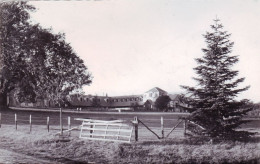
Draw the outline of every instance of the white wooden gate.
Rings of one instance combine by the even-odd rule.
[[[125,142],[129,143],[131,140],[132,135],[133,127],[123,123],[123,121],[121,120],[105,121],[101,120],[83,119],[78,118],[74,120],[77,120],[82,121],[80,133],[80,135],[79,137],[84,139],[95,140],[112,141]]]

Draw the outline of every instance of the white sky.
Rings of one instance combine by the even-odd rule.
[[[89,86],[84,87],[86,94],[95,94],[102,95],[106,93],[110,96],[134,94],[141,94],[154,87],[159,87],[169,92],[175,93],[184,92],[179,85],[186,85],[193,86],[197,83],[191,78],[196,76],[193,68],[197,65],[194,59],[203,55],[201,48],[204,48],[206,45],[202,36],[206,31],[210,31],[210,26],[216,16],[221,19],[225,30],[232,33],[231,40],[235,42],[232,55],[239,55],[240,62],[233,68],[240,71],[239,77],[246,77],[245,82],[240,87],[251,85],[250,89],[240,94],[238,98],[248,98],[255,102],[260,102],[260,50],[259,46],[260,42],[260,2],[256,0],[102,0],[88,0],[84,1],[35,1],[29,2],[39,10],[32,14],[33,20],[40,23],[44,27],[52,27],[54,32],[64,32],[66,35],[66,40],[71,44],[75,51],[84,61],[89,70],[93,76],[93,83]]]

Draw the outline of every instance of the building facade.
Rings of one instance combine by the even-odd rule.
[[[168,95],[171,99],[170,103],[167,105],[172,109],[173,109],[178,112],[182,112],[182,109],[178,108],[178,105],[184,105],[186,104],[182,104],[179,98],[179,95],[175,94],[169,94],[165,91],[157,87],[155,87],[142,94],[138,95],[115,96],[108,96],[80,95],[76,94],[68,96],[68,103],[65,105],[70,108],[106,108],[110,109],[113,108],[128,109],[139,110],[137,109],[143,110],[141,109],[150,110],[156,110],[155,106],[154,105],[155,102],[158,97],[164,95]],[[39,99],[34,103],[19,103],[13,96],[9,96],[10,106],[19,107],[27,107],[48,108],[57,107],[52,101],[44,99]]]

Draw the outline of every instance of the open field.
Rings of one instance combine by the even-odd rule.
[[[25,155],[27,163],[31,163],[29,159],[30,156],[41,163],[68,163],[133,163],[200,163],[204,162],[211,163],[236,163],[240,162],[249,163],[260,163],[260,144],[259,139],[246,143],[240,142],[211,143],[206,141],[202,143],[196,143],[191,140],[183,138],[182,132],[175,132],[174,138],[163,140],[143,141],[133,142],[129,144],[115,142],[93,141],[78,139],[78,131],[73,131],[72,134],[64,139],[56,135],[58,127],[53,127],[49,134],[45,131],[46,126],[39,125],[35,126],[33,131],[29,134],[27,126],[23,125],[17,130],[15,130],[13,125],[5,125],[0,130],[0,145],[1,149],[5,149],[20,155],[20,156]],[[22,158],[16,160],[18,161],[13,160],[13,163],[24,162]],[[146,132],[140,130],[142,136],[146,136]]]
[[[72,117],[71,118],[71,125],[73,126],[80,125],[81,122],[74,120],[76,118],[87,118],[103,120],[115,120],[120,119],[125,121],[126,122],[131,123],[135,116],[138,116],[138,118],[148,125],[152,127],[159,127],[160,125],[161,117],[163,117],[165,126],[166,127],[170,128],[177,124],[180,117],[187,116],[187,113],[158,113],[140,112],[136,113],[132,112],[121,112],[123,113],[115,112],[81,112],[64,110],[63,115],[63,121],[65,125],[67,122],[68,116]],[[15,112],[17,115],[18,125],[28,124],[29,122],[29,116],[32,115],[32,123],[36,125],[45,125],[47,120],[47,117],[50,117],[50,125],[59,125],[60,121],[60,115],[59,110],[55,109],[47,111],[30,111],[30,108],[28,111],[24,110],[7,110],[3,112],[2,113],[2,123],[5,124],[14,125]]]
[[[199,142],[184,136],[182,123],[171,133],[168,139],[160,140],[143,126],[139,125],[139,141],[135,143],[133,135],[130,144],[114,142],[94,141],[79,139],[79,130],[72,131],[69,136],[67,132],[63,134],[67,137],[63,138],[56,134],[59,132],[59,112],[43,112],[12,110],[2,112],[2,125],[0,129],[0,153],[12,154],[13,151],[15,156],[22,156],[26,159],[15,158],[9,163],[15,163],[19,162],[28,163],[35,163],[33,161],[38,161],[37,163],[104,163],[200,163],[204,162],[211,163],[260,163],[260,140],[258,135],[252,141],[244,142],[235,142],[211,143],[206,140]],[[121,119],[126,121],[131,126],[130,122],[136,116],[150,127],[160,136],[160,119],[163,115],[165,126],[165,136],[169,133],[170,129],[178,123],[178,117],[186,115],[175,113],[119,113],[113,112],[107,113],[85,112],[64,112],[63,116],[64,128],[67,129],[67,117],[71,116],[72,126],[79,126],[81,122],[74,120],[74,118],[88,118],[104,120],[108,120]],[[260,132],[259,124],[259,120],[255,120],[244,127],[252,131]],[[18,119],[18,129],[15,131],[14,116],[16,112]],[[50,118],[50,132],[47,132],[46,121],[48,115]],[[29,118],[30,113],[32,116],[32,130],[30,133]],[[0,163],[4,160],[0,155]],[[6,149],[7,152],[2,152],[1,149]]]
[[[81,112],[69,110],[64,110],[63,115],[63,121],[65,125],[69,115],[71,118],[71,125],[76,126],[82,123],[73,119],[78,118],[87,118],[105,120],[113,120],[120,119],[124,120],[129,123],[133,120],[135,116],[136,116],[150,127],[160,127],[161,116],[164,118],[164,126],[167,128],[171,128],[177,124],[180,117],[184,117],[188,116],[188,113],[184,113],[162,112],[120,112],[122,113],[116,112],[95,112],[81,111]],[[48,115],[50,118],[50,125],[59,125],[59,109],[43,109],[39,111],[31,109],[23,110],[6,110],[2,112],[2,124],[14,124],[14,118],[15,113],[17,114],[18,124],[29,124],[29,115],[32,114],[32,123],[36,125],[45,125],[47,120]],[[242,128],[260,128],[260,119],[257,118],[248,123],[249,124],[242,125]],[[183,123],[177,127],[183,127]]]
[[[139,113],[131,112],[121,112],[123,113],[115,112],[81,112],[66,110],[65,109],[62,115],[63,125],[63,129],[68,129],[68,117],[70,117],[71,127],[78,127],[82,122],[74,119],[79,118],[87,118],[101,120],[124,120],[124,122],[130,126],[132,126],[132,122],[136,116],[144,123],[156,133],[161,137],[161,117],[163,117],[164,127],[164,131],[165,137],[170,131],[170,129],[177,125],[181,120],[178,118],[188,116],[188,113],[178,113],[152,112],[137,112]],[[53,109],[46,111],[30,111],[31,109],[26,110],[6,110],[1,112],[2,116],[2,126],[8,125],[12,125],[15,130],[15,114],[17,114],[17,127],[19,130],[22,125],[29,133],[30,127],[29,120],[30,114],[32,117],[32,131],[35,131],[35,126],[40,125],[45,125],[45,130],[47,133],[47,117],[49,117],[49,123],[50,131],[59,129],[58,125],[60,124],[60,115],[59,110]],[[139,135],[138,139],[142,141],[153,140],[157,140],[157,137],[148,130],[141,124],[139,122]],[[260,126],[260,119],[253,119],[252,121],[240,127],[254,132],[259,132]],[[181,122],[176,128],[169,136],[169,138],[173,138],[177,135],[183,137],[184,131],[184,122]]]

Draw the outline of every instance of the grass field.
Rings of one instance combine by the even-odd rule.
[[[68,111],[64,111],[63,114],[63,121],[66,125],[67,121],[69,115],[71,118],[71,124],[74,125],[79,125],[81,122],[73,120],[76,118],[87,118],[103,120],[115,120],[120,119],[130,123],[134,118],[136,116],[151,127],[159,127],[161,123],[160,122],[162,116],[164,119],[165,127],[169,127],[169,128],[173,126],[178,122],[178,118],[183,116],[187,116],[187,114],[183,113],[147,113],[149,112],[144,113],[122,112],[123,113],[115,112],[86,112]],[[60,115],[59,110],[50,110],[53,112],[47,111],[37,111],[15,110],[7,110],[2,112],[2,123],[5,124],[10,124],[8,125],[14,124],[15,113],[17,114],[18,124],[22,124],[21,125],[30,123],[29,122],[29,116],[32,115],[32,120],[33,124],[40,125],[45,125],[48,115],[50,118],[50,124],[53,125],[59,125],[59,123]]]
[[[70,136],[63,138],[59,137],[59,135],[55,135],[58,131],[59,126],[53,127],[49,133],[46,132],[46,127],[41,125],[35,125],[33,130],[30,134],[27,127],[29,126],[23,125],[16,131],[13,125],[4,125],[0,130],[0,147],[14,152],[28,156],[32,156],[37,159],[50,161],[50,163],[85,163],[89,162],[100,163],[204,163],[260,163],[260,143],[258,138],[249,142],[235,142],[211,143],[206,141],[198,143],[196,143],[190,139],[184,138],[181,131],[176,131],[170,139],[162,140],[154,140],[154,137],[149,142],[149,132],[147,131],[140,130],[140,135],[146,137],[145,141],[133,142],[129,144],[116,142],[92,141],[80,139],[78,137],[78,131],[73,131]],[[21,158],[19,162],[23,162]]]
[[[186,113],[160,112],[121,112],[123,113],[115,112],[83,112],[85,111],[80,112],[68,110],[64,110],[63,115],[63,121],[66,125],[68,116],[71,116],[71,125],[78,125],[81,123],[73,119],[78,118],[87,118],[105,120],[112,120],[121,119],[127,122],[131,122],[134,118],[136,116],[145,123],[149,126],[154,127],[160,127],[161,116],[164,118],[164,125],[166,128],[170,128],[177,124],[180,117],[184,117],[189,115]],[[2,124],[14,124],[14,114],[17,113],[18,124],[28,124],[30,113],[32,116],[32,120],[33,124],[40,125],[45,125],[48,115],[50,118],[50,125],[59,125],[59,109],[50,109],[47,111],[30,111],[30,109],[26,110],[8,110],[2,111]],[[256,118],[247,124],[242,126],[244,128],[260,128],[260,119]],[[182,127],[183,125],[178,126]]]
[[[65,133],[66,137],[64,141],[59,135],[54,135],[59,132],[59,112],[38,112],[30,111],[10,110],[2,112],[2,125],[0,129],[0,147],[21,154],[44,160],[50,161],[54,163],[85,163],[89,162],[102,163],[204,163],[260,163],[260,146],[259,135],[247,142],[235,142],[211,143],[206,140],[197,142],[193,139],[183,135],[183,124],[180,124],[167,139],[160,140],[143,126],[139,125],[139,141],[134,143],[134,136],[132,136],[132,141],[130,144],[114,142],[94,141],[79,139],[79,130],[74,130],[69,136]],[[165,113],[75,113],[69,113],[63,113],[64,128],[67,128],[66,122],[69,115],[72,119],[72,126],[77,126],[81,124],[73,118],[88,118],[105,120],[122,119],[129,123],[136,116],[144,122],[150,127],[159,135],[161,135],[160,126],[160,120],[162,115],[164,117],[165,129],[165,135],[167,135],[172,127],[176,125],[179,120],[177,119],[183,114]],[[252,131],[259,131],[259,120],[256,120],[244,127]],[[15,131],[14,120],[14,115],[16,112],[18,119],[18,129]],[[46,123],[47,116],[50,116],[50,132],[47,132]],[[32,130],[30,133],[29,118],[30,113],[32,116]]]
[[[74,119],[79,118],[86,118],[102,120],[118,120],[116,119],[124,120],[124,122],[130,126],[132,126],[131,122],[134,118],[136,116],[144,123],[160,136],[161,134],[160,128],[161,126],[161,116],[164,120],[164,124],[165,136],[169,133],[170,129],[177,125],[181,120],[178,118],[187,116],[187,113],[161,113],[141,112],[137,113],[129,112],[124,112],[120,113],[116,112],[86,112],[68,111],[68,110],[63,112],[62,116],[63,124],[63,128],[66,129],[68,128],[68,117],[70,117],[71,123],[71,127],[80,126],[81,122]],[[59,110],[52,109],[48,111],[32,111],[28,110],[6,110],[1,112],[2,118],[1,123],[2,121],[2,126],[9,125],[15,125],[15,114],[17,114],[17,124],[18,130],[22,125],[26,129],[27,126],[28,132],[30,127],[29,124],[29,120],[30,114],[32,117],[32,130],[35,130],[35,125],[46,125],[47,123],[47,117],[49,117],[49,124],[51,129],[57,128],[60,123],[60,115]],[[156,140],[158,138],[146,129],[142,124],[139,124],[139,139],[143,141],[152,139]],[[243,129],[247,129],[251,131],[259,132],[260,126],[260,119],[256,119],[242,126]],[[173,131],[169,137],[174,137],[175,134],[183,134],[184,121],[177,126],[176,130]],[[145,132],[143,136],[141,132]],[[47,125],[46,127],[46,131],[47,131]],[[178,131],[178,133],[174,132]]]

